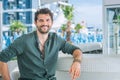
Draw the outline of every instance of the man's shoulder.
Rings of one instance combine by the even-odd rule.
[[[18,39],[27,40],[32,39],[34,36],[34,32],[32,32],[25,34],[21,35]]]
[[[49,35],[50,37],[55,38],[60,38],[60,36],[55,32],[50,32]]]
[[[62,39],[61,36],[54,32],[50,32],[49,35],[49,37],[53,39],[60,40]]]
[[[35,31],[31,32],[30,32],[26,34],[22,35],[22,37],[29,37],[34,36]]]
[[[52,36],[57,36],[57,33],[53,32],[50,32],[49,35]]]

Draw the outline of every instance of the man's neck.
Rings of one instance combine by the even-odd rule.
[[[44,34],[40,33],[41,32],[37,31],[37,35],[39,40],[40,40],[40,42],[44,44],[48,37],[48,33]]]

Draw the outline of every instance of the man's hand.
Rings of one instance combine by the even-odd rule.
[[[72,80],[76,80],[76,77],[77,79],[80,75],[80,71],[81,69],[80,70],[81,67],[79,62],[73,62],[73,63],[70,69],[70,72]]]
[[[0,63],[0,74],[2,75],[2,79],[5,80],[10,80],[10,76],[8,67],[7,63],[1,62]]]
[[[70,73],[72,78],[72,80],[76,80],[76,77],[77,79],[80,75],[81,70],[80,72],[81,68],[81,64],[80,66],[81,63],[82,57],[82,51],[78,49],[76,49],[75,51],[74,49],[73,55],[73,59],[74,57],[73,63],[70,69]]]

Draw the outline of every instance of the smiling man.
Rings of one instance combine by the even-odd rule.
[[[58,52],[61,51],[64,53],[70,54],[73,55],[74,60],[71,66],[70,71],[72,79],[73,80],[80,76],[80,66],[82,54],[81,50],[77,47],[73,45],[70,44],[60,37],[55,33],[49,32],[52,26],[53,22],[53,15],[49,9],[48,8],[44,8],[42,9],[38,9],[35,14],[35,23],[37,30],[31,33],[23,35],[17,39],[6,49],[1,52],[0,53],[0,61],[6,62],[10,60],[13,57],[17,56],[19,70],[20,72],[20,76],[19,80],[56,80],[55,73],[56,65],[58,57]]]

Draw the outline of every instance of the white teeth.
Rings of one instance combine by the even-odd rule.
[[[49,27],[47,25],[43,25],[45,26],[41,26],[44,27]]]

